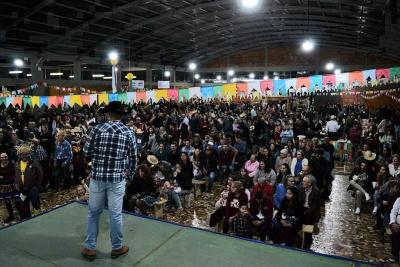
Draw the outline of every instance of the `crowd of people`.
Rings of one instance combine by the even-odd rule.
[[[336,153],[331,141],[341,139],[351,141],[354,168],[350,176],[349,189],[354,196],[355,214],[365,210],[377,217],[376,226],[384,239],[387,229],[391,230],[393,255],[398,260],[400,241],[399,196],[400,162],[397,154],[400,134],[400,111],[390,112],[383,110],[371,114],[365,106],[343,107],[337,104],[330,104],[317,111],[312,105],[300,110],[292,103],[241,100],[228,103],[221,100],[206,101],[195,99],[185,102],[163,101],[151,104],[140,103],[126,106],[122,122],[136,132],[137,162],[135,178],[127,182],[123,205],[125,210],[147,214],[161,197],[167,199],[167,211],[179,212],[188,205],[187,199],[193,190],[193,180],[206,180],[206,191],[215,192],[215,183],[223,184],[223,190],[210,219],[210,226],[241,237],[272,241],[277,244],[282,244],[310,249],[313,233],[319,232],[317,226],[324,204],[329,201]],[[11,222],[15,220],[13,208],[17,208],[20,220],[41,212],[40,193],[50,190],[55,191],[76,186],[78,199],[85,201],[90,197],[88,190],[90,179],[91,162],[84,156],[83,149],[93,127],[104,121],[104,117],[98,112],[98,106],[68,109],[54,108],[31,109],[2,108],[0,114],[0,191],[9,215],[4,221]],[[370,212],[364,202],[373,202]]]

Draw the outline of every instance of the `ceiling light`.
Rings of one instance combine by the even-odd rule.
[[[29,73],[25,75],[28,77],[32,77],[32,74]]]
[[[250,73],[249,76],[250,79],[254,79],[255,78],[255,74],[254,73]]]
[[[20,70],[13,70],[8,72],[10,73],[8,74],[20,74],[24,72]]]
[[[329,71],[333,70],[335,66],[334,63],[330,62],[326,64],[326,70],[330,70]]]
[[[112,76],[104,76],[103,78],[104,80],[108,80],[112,79]]]
[[[93,74],[92,77],[95,78],[100,78],[104,77],[104,74]]]
[[[164,76],[166,77],[170,77],[171,73],[171,72],[167,70],[167,71],[164,72]]]
[[[201,84],[204,84],[205,82],[205,80],[203,79],[201,79]]]
[[[254,8],[259,2],[259,0],[241,0],[242,5],[246,8]]]
[[[69,75],[69,78],[73,79],[74,77],[74,75]]]
[[[235,70],[231,69],[228,71],[228,76],[233,76],[235,72],[233,71]]]
[[[14,65],[18,67],[22,67],[24,64],[23,60],[21,59],[15,59],[14,61]]]
[[[222,78],[221,75],[217,75],[216,79],[219,80],[223,79]]]
[[[340,74],[341,73],[341,69],[335,69],[334,74]]]
[[[263,80],[268,80],[269,79],[268,75],[265,75],[263,78]]]
[[[50,73],[50,76],[61,76],[64,74],[61,72],[53,72],[55,73]]]
[[[235,83],[237,82],[237,78],[235,76],[233,79],[232,77],[232,82]]]
[[[199,79],[200,77],[200,75],[199,74],[195,74],[194,77],[195,79]]]
[[[275,75],[274,80],[279,80],[279,78],[280,77],[276,76]]]
[[[313,50],[314,50],[315,45],[314,41],[310,40],[305,40],[302,44],[302,50],[305,52],[309,52]]]
[[[109,51],[108,57],[110,61],[114,60],[118,60],[119,56],[118,52],[116,51],[111,51],[110,53]]]
[[[193,63],[189,63],[189,68],[192,72],[193,71],[197,68],[197,65],[196,64],[192,62]]]

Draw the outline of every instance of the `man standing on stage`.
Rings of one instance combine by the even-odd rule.
[[[120,121],[120,119],[124,112],[121,102],[112,102],[102,110],[106,115],[107,121],[96,126],[91,132],[83,150],[85,156],[91,159],[92,169],[89,192],[88,213],[87,236],[85,243],[85,247],[81,252],[84,257],[90,260],[96,259],[96,245],[99,228],[99,220],[107,199],[108,208],[110,217],[110,234],[112,246],[111,258],[116,258],[128,252],[129,248],[123,244],[122,214],[123,198],[125,191],[125,180],[133,178],[135,172],[137,151],[136,146],[136,140],[134,132]]]

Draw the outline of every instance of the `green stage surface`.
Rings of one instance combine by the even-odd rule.
[[[124,214],[124,241],[131,248],[130,252],[126,255],[114,260],[110,259],[111,246],[109,241],[108,212],[103,212],[98,243],[98,258],[92,262],[87,261],[81,257],[80,252],[85,237],[86,227],[87,206],[74,202],[32,219],[0,230],[0,267],[13,266],[66,266],[70,267],[89,266],[181,266],[189,267],[194,266],[208,267],[215,266],[292,266],[304,266],[308,267],[319,266],[369,266],[369,265],[348,259],[304,252],[245,240],[201,230],[146,218]]]

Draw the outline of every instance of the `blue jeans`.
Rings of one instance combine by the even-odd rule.
[[[113,250],[120,249],[122,246],[122,241],[123,237],[122,228],[123,224],[122,219],[122,214],[123,198],[125,191],[125,180],[115,183],[98,181],[91,179],[89,191],[90,195],[88,205],[88,213],[87,236],[85,242],[85,246],[89,249],[96,249],[97,238],[99,230],[99,222],[100,216],[106,204],[108,204],[108,207],[110,219],[110,236]]]
[[[209,172],[208,177],[209,188],[210,190],[213,186],[214,182],[216,178],[216,173],[212,171],[213,172]]]

